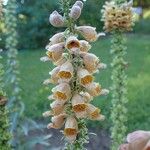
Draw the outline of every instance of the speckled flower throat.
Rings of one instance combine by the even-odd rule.
[[[51,78],[44,81],[44,84],[52,84],[56,85],[52,90],[52,94],[48,98],[54,101],[50,104],[51,110],[42,114],[46,117],[52,116],[51,121],[47,127],[50,128],[60,129],[63,128],[63,133],[66,140],[66,145],[65,149],[69,150],[72,149],[76,150],[80,150],[84,149],[84,144],[88,142],[88,131],[86,125],[86,119],[95,120],[103,120],[104,116],[101,114],[101,110],[90,103],[95,96],[104,95],[108,94],[108,90],[102,88],[100,84],[95,82],[93,74],[98,73],[99,69],[106,68],[106,65],[101,62],[97,56],[88,52],[91,48],[90,42],[94,42],[103,34],[99,34],[96,32],[96,28],[89,26],[78,26],[75,24],[77,19],[80,17],[83,6],[83,1],[76,1],[74,5],[70,7],[71,1],[65,0],[61,1],[64,15],[63,16],[56,11],[52,12],[50,16],[49,20],[52,25],[56,27],[67,27],[65,31],[56,34],[50,38],[50,43],[46,46],[47,52],[45,57],[41,58],[42,61],[52,61],[56,67],[50,72]]]

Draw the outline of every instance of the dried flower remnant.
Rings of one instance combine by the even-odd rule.
[[[47,83],[52,83],[57,85],[51,90],[53,94],[49,96],[49,99],[55,100],[50,104],[51,110],[44,112],[43,116],[47,117],[52,116],[51,122],[48,126],[48,128],[56,128],[54,129],[62,128],[65,124],[64,131],[64,135],[68,143],[65,148],[67,148],[72,145],[74,149],[78,149],[82,150],[84,143],[88,141],[88,131],[85,122],[86,119],[98,120],[102,120],[105,118],[101,114],[99,109],[89,104],[95,96],[104,95],[108,94],[108,89],[105,93],[106,90],[101,88],[101,87],[98,83],[94,82],[94,78],[93,74],[97,72],[97,70],[101,69],[100,64],[98,57],[93,54],[87,52],[92,48],[89,42],[93,42],[98,39],[99,35],[96,31],[96,28],[89,26],[76,26],[75,23],[81,14],[81,11],[83,7],[83,1],[76,1],[74,5],[70,8],[69,2],[67,0],[63,0],[62,3],[64,14],[63,18],[65,19],[64,21],[67,28],[64,32],[61,32],[56,34],[50,38],[50,44],[46,47],[47,51],[46,53],[48,58],[43,58],[52,61],[56,68],[50,72],[51,78],[45,81]],[[82,34],[83,39],[79,39],[79,34]]]

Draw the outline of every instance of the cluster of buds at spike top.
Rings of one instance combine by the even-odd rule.
[[[69,142],[74,142],[79,132],[78,119],[82,119],[84,118],[94,120],[103,120],[104,116],[101,114],[101,110],[90,103],[93,99],[93,97],[101,95],[105,95],[110,92],[106,89],[102,89],[99,83],[96,83],[94,80],[93,74],[97,72],[99,69],[107,67],[101,62],[97,56],[88,52],[91,48],[90,42],[96,41],[99,36],[94,27],[88,26],[80,26],[78,27],[74,26],[75,33],[69,32],[68,30],[56,34],[50,38],[50,43],[46,47],[47,53],[46,51],[46,56],[40,60],[45,61],[51,60],[56,67],[50,72],[51,78],[44,81],[44,84],[51,84],[51,83],[56,85],[52,90],[52,94],[47,98],[54,101],[50,105],[51,109],[42,115],[46,117],[52,116],[51,123],[46,127],[50,128],[61,129],[64,125],[64,135]],[[79,9],[82,9],[83,5],[82,1],[77,1],[72,7],[69,17],[77,19],[80,13]],[[78,39],[78,33],[83,35],[84,39]],[[61,21],[55,21],[58,22],[61,24]],[[58,15],[57,17],[63,18]],[[55,23],[54,19],[52,22]],[[78,13],[75,11],[79,11]]]
[[[110,2],[106,2],[104,6],[103,7],[102,12],[103,16],[102,17],[102,21],[104,21],[104,30],[107,32],[111,32],[116,30],[123,31],[131,31],[134,24],[133,18],[133,14],[132,7],[133,3],[132,1],[123,3],[121,4],[116,4],[116,3],[112,1]]]
[[[61,27],[65,26],[66,21],[66,17],[61,15],[62,14],[59,14],[56,10],[54,11],[50,14],[49,20],[52,26],[53,25],[55,27]],[[76,2],[72,7],[70,10],[69,17],[74,20],[76,20],[80,17],[83,6],[83,2],[81,1],[76,1]]]

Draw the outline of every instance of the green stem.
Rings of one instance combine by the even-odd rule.
[[[86,126],[86,121],[83,119],[77,119],[76,117],[78,124],[79,133],[76,140],[73,144],[69,143],[66,144],[66,146],[65,150],[85,150],[84,145],[84,144],[88,142],[88,130]],[[81,59],[79,55],[75,55],[73,53],[70,58],[71,58],[72,64],[74,68],[74,76],[72,82],[71,80],[72,93],[78,92],[78,94],[81,90],[80,86],[79,88],[79,83],[77,79],[77,72],[78,68],[82,66],[82,64]],[[67,35],[67,36],[76,34],[75,33],[75,23],[69,16],[71,0],[62,0],[62,6],[64,14],[64,16],[66,19],[67,23],[67,27],[69,31],[69,35]],[[71,116],[73,112],[72,111],[68,111]],[[72,109],[70,106],[69,108],[72,110]],[[70,103],[71,105],[71,102]]]
[[[113,56],[112,67],[112,86],[112,108],[111,117],[113,125],[112,130],[112,136],[111,134],[112,140],[112,150],[114,150],[118,149],[119,145],[124,142],[124,139],[126,131],[126,126],[125,124],[127,120],[126,114],[127,112],[126,106],[127,100],[127,78],[125,70],[126,70],[127,64],[124,59],[126,53],[126,49],[124,36],[123,33],[119,32],[120,31],[115,31],[113,34],[111,52]]]

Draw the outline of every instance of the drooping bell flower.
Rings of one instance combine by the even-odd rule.
[[[60,102],[56,100],[54,102],[50,104],[51,110],[52,108],[51,112],[54,116],[59,115],[64,113],[64,108],[65,108],[64,104],[60,104]]]
[[[92,83],[93,79],[93,77],[86,69],[80,68],[79,68],[77,72],[77,74],[79,81],[82,86],[85,86],[91,83]]]
[[[46,53],[50,60],[54,61],[55,62],[59,60],[61,58],[64,51],[64,43],[60,43],[53,45],[49,47],[46,47],[46,48],[48,51]]]
[[[69,142],[74,142],[76,139],[78,132],[78,125],[76,119],[73,117],[68,117],[65,124],[64,134],[66,138]]]
[[[60,15],[57,11],[53,11],[52,14],[50,14],[49,20],[51,24],[55,27],[60,27],[64,26],[64,20],[63,16]]]
[[[71,89],[69,84],[65,83],[61,83],[52,89],[53,95],[53,97],[54,99],[59,101],[63,103],[70,99],[71,95]]]
[[[63,128],[61,127],[63,126],[65,122],[66,116],[65,114],[60,114],[60,115],[52,117],[51,120],[51,124],[50,122],[47,126],[48,129],[52,128],[57,129]]]
[[[91,82],[93,83],[91,83],[86,86],[85,86],[87,90],[88,93],[93,96],[99,96],[101,94],[102,90],[102,89],[99,83]]]
[[[58,74],[59,82],[68,82],[72,79],[73,75],[73,71],[74,71],[72,64],[68,61],[66,62],[61,66],[59,71]]]
[[[55,84],[59,83],[58,82],[58,78],[59,80],[58,74],[60,70],[60,66],[57,67],[56,67],[50,72],[49,73],[51,76],[50,83]]]
[[[86,101],[85,97],[82,96],[78,94],[75,94],[72,98],[72,104],[73,110],[77,118],[85,118],[86,116],[86,105],[85,101]]]
[[[87,114],[89,119],[94,120],[104,120],[104,116],[100,114],[100,109],[91,104],[87,104]]]
[[[77,32],[79,32],[87,41],[91,42],[95,42],[98,38],[98,33],[96,32],[96,28],[95,27],[87,26],[79,26],[77,27],[76,28]]]
[[[60,32],[54,35],[49,39],[50,43],[50,45],[52,45],[64,42],[65,41],[65,37],[64,32]]]
[[[83,57],[83,61],[86,69],[91,73],[95,73],[99,68],[100,64],[100,62],[99,58],[95,55],[91,53],[82,53],[81,56]]]
[[[81,45],[80,47],[80,51],[83,52],[87,52],[91,49],[91,45],[89,44],[90,43],[84,40],[80,40],[80,45]]]
[[[81,8],[77,5],[73,5],[73,7],[72,7],[69,15],[72,19],[76,20],[80,17],[81,13]]]

